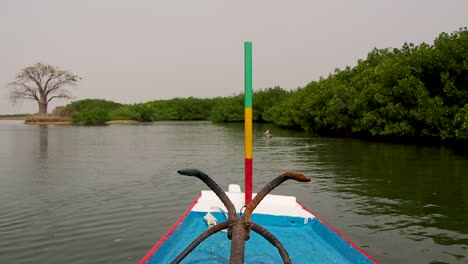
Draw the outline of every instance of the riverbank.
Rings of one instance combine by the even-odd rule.
[[[133,120],[112,120],[105,123],[108,124],[132,124],[141,123],[141,122]]]
[[[0,120],[25,120],[25,116],[0,116]]]
[[[40,121],[36,120],[25,120],[25,125],[74,125],[73,121],[67,120],[47,120],[49,121],[44,120]],[[132,120],[113,120],[106,122],[106,125],[119,124],[133,124],[140,123],[140,122]],[[23,120],[25,119],[9,119],[12,120]]]
[[[30,125],[72,125],[73,123],[69,118],[61,117],[45,117],[39,118],[41,117],[21,116],[17,116],[11,115],[13,116],[0,116],[0,121],[24,121],[25,124]],[[134,124],[141,123],[141,122],[134,120],[112,120],[105,123],[109,125],[114,124]]]

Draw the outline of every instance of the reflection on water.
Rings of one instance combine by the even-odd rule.
[[[47,162],[48,154],[48,126],[46,125],[41,125],[37,128],[39,128],[39,157],[41,164],[45,164]]]
[[[48,126],[46,125],[40,125],[39,128],[39,133],[40,151],[40,158],[44,160],[48,159],[47,158],[48,146]]]
[[[344,210],[353,212],[359,220],[365,217],[367,221],[353,224],[354,227],[365,228],[373,231],[368,233],[381,238],[379,243],[384,255],[381,259],[390,262],[399,261],[392,256],[384,256],[394,254],[396,247],[392,244],[399,243],[398,253],[410,260],[415,257],[410,254],[417,253],[421,263],[435,261],[454,263],[467,261],[468,229],[465,220],[468,216],[467,196],[468,192],[468,161],[466,156],[454,155],[451,149],[405,145],[396,145],[350,140],[333,140],[333,147],[328,146],[319,151],[320,160],[328,164],[333,164],[331,179],[333,183],[328,190],[338,193],[337,196],[345,200],[349,199],[353,204]]]
[[[161,122],[139,125],[115,125],[103,127],[59,126],[27,126],[17,122],[0,122],[0,252],[0,263],[136,263],[180,215],[199,191],[206,188],[200,181],[177,175],[176,170],[189,167],[196,167],[208,173],[225,189],[229,183],[242,184],[244,160],[243,124],[213,124],[209,122]],[[306,133],[283,130],[264,124],[255,124],[254,129],[254,190],[258,190],[274,177],[287,170],[299,171],[313,178],[308,184],[286,183],[275,189],[273,193],[294,195],[314,212],[332,224],[382,263],[467,263],[468,227],[465,220],[468,213],[468,155],[445,148],[388,144],[345,139],[310,138]],[[264,138],[262,133],[268,129],[274,135],[271,139]]]

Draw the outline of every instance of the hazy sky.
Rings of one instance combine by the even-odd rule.
[[[278,86],[288,89],[296,88],[347,65],[355,66],[358,59],[364,59],[371,49],[391,47],[400,48],[405,41],[417,44],[423,42],[430,43],[442,32],[451,32],[468,25],[468,0],[462,0],[363,0],[315,1],[238,0],[234,1],[210,0],[163,1],[153,0],[118,1],[114,0],[28,0],[0,0],[0,114],[37,112],[37,104],[32,101],[25,101],[17,106],[9,103],[7,85],[21,69],[39,62],[51,64],[79,75],[84,79],[72,91],[76,99],[101,98],[124,103],[145,102],[151,100],[193,96],[202,97],[229,96],[243,91],[243,41],[253,41],[253,71],[254,89]],[[64,105],[70,101],[53,101],[50,110],[57,105]]]

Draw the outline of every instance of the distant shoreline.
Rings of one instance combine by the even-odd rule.
[[[25,121],[26,126],[27,125],[70,125],[74,124],[70,121],[63,121],[65,120],[57,121],[40,121],[26,120],[26,117],[18,116],[0,116],[0,121]],[[105,123],[107,124],[134,124],[141,123],[141,122],[133,120],[112,120],[107,122]]]
[[[0,116],[0,120],[25,120],[26,117],[24,116]]]

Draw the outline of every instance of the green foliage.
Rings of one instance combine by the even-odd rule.
[[[254,92],[252,100],[253,102],[253,120],[259,122],[270,122],[276,118],[275,113],[272,109],[283,101],[291,93],[277,86],[273,88],[260,89],[260,90]],[[233,96],[213,99],[213,106],[210,112],[210,117],[209,119],[215,122],[240,122],[244,121],[244,95],[242,94]]]
[[[277,87],[262,89],[254,92],[252,100],[253,102],[253,120],[255,121],[264,122],[272,120],[269,119],[270,115],[269,110],[274,106],[278,104],[284,100],[290,93],[278,86]]]
[[[72,122],[75,123],[81,123],[87,125],[105,125],[107,121],[111,120],[109,113],[102,109],[98,108],[94,108],[94,109],[85,110],[80,112],[75,112],[72,116]]]
[[[468,48],[468,31],[466,27],[450,34],[441,33],[432,45],[424,43],[417,46],[410,43],[404,43],[400,49],[373,49],[364,60],[359,60],[356,66],[337,69],[327,77],[310,83],[306,86],[289,92],[279,87],[256,90],[253,95],[253,120],[259,122],[272,122],[279,126],[316,132],[323,135],[368,136],[400,138],[405,137],[419,137],[449,140],[468,139]],[[188,98],[176,98],[168,100],[158,100],[140,104],[124,105],[103,100],[93,100],[89,99],[71,103],[65,110],[81,122],[97,120],[96,116],[106,119],[103,112],[109,113],[110,118],[115,119],[146,121],[169,120],[211,120],[215,122],[239,122],[244,120],[244,101],[243,94],[226,97],[219,97],[210,99]]]
[[[373,49],[368,55],[366,60],[359,60],[357,66],[353,68],[348,67],[343,70],[338,69],[326,78],[322,78],[317,82],[312,82],[305,87],[296,90],[284,100],[270,109],[267,120],[284,127],[300,127],[306,130],[313,130],[322,134],[369,135],[383,137],[425,137],[443,139],[467,139],[468,87],[468,29],[464,28],[451,34],[443,33],[430,45],[423,43],[418,46],[406,43],[399,49]]]
[[[454,124],[456,137],[458,139],[468,139],[468,104],[465,104],[464,106],[455,116]]]
[[[240,122],[244,120],[244,98],[243,94],[234,96],[215,99],[215,103],[211,111],[210,120],[217,122]]]
[[[176,98],[168,100],[163,100],[153,101],[146,104],[150,107],[154,114],[154,120],[208,120],[211,109],[213,105],[213,99],[202,99],[190,97],[188,98]]]
[[[142,122],[148,122],[160,120],[208,120],[210,116],[212,108],[216,99],[201,99],[190,97],[188,98],[176,98],[168,100],[159,100],[145,103],[126,105],[99,99],[89,99],[73,102],[65,107],[66,112],[73,117],[78,122],[82,122],[83,115],[91,110],[99,109],[107,113],[112,120],[134,120]]]
[[[75,101],[69,104],[65,107],[67,112],[71,115],[76,112],[82,112],[88,110],[96,109],[100,109],[106,111],[110,111],[115,110],[120,107],[122,106],[122,104],[109,101],[101,99],[83,99],[85,100]]]
[[[125,105],[111,111],[109,113],[112,120],[136,120],[140,119],[140,113],[139,113],[129,105]]]

